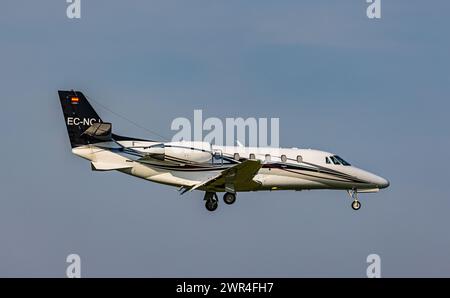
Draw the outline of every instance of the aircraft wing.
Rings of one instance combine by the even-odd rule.
[[[227,169],[219,173],[219,174],[199,183],[189,188],[185,188],[182,194],[187,191],[192,191],[199,188],[206,189],[213,189],[224,184],[226,189],[228,184],[233,186],[238,185],[258,184],[252,180],[255,175],[261,167],[262,163],[258,160],[247,160],[243,162]]]

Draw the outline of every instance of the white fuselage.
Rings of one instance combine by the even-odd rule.
[[[91,161],[93,170],[116,170],[154,182],[181,187],[190,187],[215,176],[228,167],[249,159],[262,161],[262,166],[253,178],[254,183],[238,185],[236,191],[279,190],[328,189],[353,189],[362,192],[376,191],[389,185],[387,180],[374,174],[342,162],[334,154],[318,150],[306,149],[265,148],[214,146],[204,142],[178,142],[162,143],[158,142],[125,140],[127,141],[106,142],[82,146],[73,149],[73,153]],[[219,188],[214,191],[225,191]]]

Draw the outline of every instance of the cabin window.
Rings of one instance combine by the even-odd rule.
[[[249,153],[249,159],[256,159],[255,154],[251,153],[250,155]]]
[[[298,163],[302,163],[303,159],[301,155],[298,155],[296,159]]]
[[[326,164],[330,164],[331,163],[328,157],[326,157]]]
[[[271,155],[270,154],[266,154],[265,156],[265,160],[266,162],[270,162],[271,160]]]
[[[330,158],[332,162],[336,165],[340,165],[340,162],[333,156],[328,157]]]
[[[281,160],[284,164],[285,163],[287,162],[287,158],[286,155],[281,155]]]
[[[234,153],[234,158],[235,160],[239,160],[240,158],[240,157],[239,153]]]

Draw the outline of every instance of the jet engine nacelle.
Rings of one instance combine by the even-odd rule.
[[[157,145],[147,149],[146,151],[150,157],[161,160],[182,163],[205,163],[210,162],[212,157],[211,150],[211,144],[204,142],[189,142],[183,141],[181,142],[174,142]]]

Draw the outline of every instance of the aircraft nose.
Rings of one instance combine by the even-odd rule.
[[[363,180],[371,187],[375,187],[381,189],[382,189],[386,188],[390,186],[390,182],[386,179],[373,173],[364,170],[358,169],[355,170],[357,174],[356,176]]]
[[[374,180],[374,184],[375,184],[381,189],[389,187],[390,183],[387,179],[377,176],[376,177]]]
[[[387,179],[382,178],[383,181],[382,182],[379,186],[381,188],[385,188],[389,187],[390,183]]]

